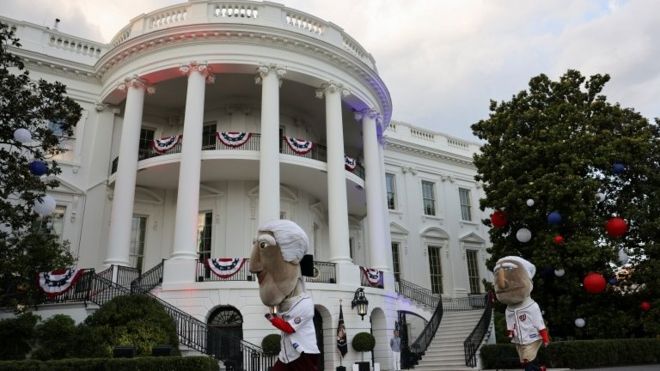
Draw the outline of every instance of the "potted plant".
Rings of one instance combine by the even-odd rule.
[[[269,334],[262,339],[261,346],[265,355],[268,356],[276,356],[279,354],[281,347],[281,335],[277,334]]]
[[[375,345],[375,339],[373,335],[367,332],[360,332],[355,335],[352,340],[352,346],[355,351],[362,353],[362,362],[357,362],[359,367],[359,371],[370,371],[370,366],[369,362],[364,362],[364,352],[370,352],[374,349]]]

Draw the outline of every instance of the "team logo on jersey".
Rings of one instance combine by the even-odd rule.
[[[301,317],[297,317],[294,319],[294,323],[296,324],[300,324],[302,320]]]
[[[519,317],[520,321],[525,321],[526,319],[526,314],[521,314]]]
[[[293,343],[292,345],[294,349],[298,349],[296,348],[300,346],[299,345],[298,343]]]

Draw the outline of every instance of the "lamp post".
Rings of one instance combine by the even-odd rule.
[[[364,317],[367,313],[368,308],[368,304],[369,304],[364,292],[364,289],[360,287],[355,292],[354,298],[351,303],[351,309],[357,307],[357,311],[360,316],[364,321]]]

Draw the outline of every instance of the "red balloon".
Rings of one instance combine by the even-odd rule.
[[[589,293],[596,294],[600,293],[604,291],[606,287],[606,281],[604,277],[599,273],[591,272],[584,278],[583,283],[585,290]]]
[[[619,238],[623,236],[627,232],[628,228],[627,222],[623,218],[615,217],[608,220],[606,224],[606,230],[609,236],[615,238]]]
[[[651,304],[647,301],[643,301],[640,305],[641,310],[645,312],[651,309]]]
[[[495,228],[500,228],[504,227],[508,223],[506,215],[503,211],[498,210],[491,214],[491,221],[492,223]]]
[[[565,241],[564,237],[560,235],[556,235],[553,239],[553,242],[557,245],[563,245]]]

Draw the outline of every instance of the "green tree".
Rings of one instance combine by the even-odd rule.
[[[41,201],[47,190],[57,187],[59,182],[53,177],[61,172],[58,164],[51,158],[63,151],[60,141],[60,135],[71,136],[73,128],[80,119],[81,107],[66,95],[65,86],[59,82],[51,83],[44,80],[33,81],[20,58],[10,50],[21,47],[11,28],[0,22],[0,306],[14,306],[31,303],[36,292],[35,277],[36,272],[50,270],[72,264],[73,260],[66,246],[61,244],[56,237],[45,229],[43,221],[33,210],[35,202]],[[41,177],[33,175],[29,168],[30,161],[44,161],[47,165],[46,173]],[[24,143],[15,140],[14,132],[22,127],[31,133],[32,141]],[[59,126],[59,130],[53,131],[53,126]]]
[[[632,256],[641,257],[658,239],[657,192],[659,188],[657,158],[658,128],[633,110],[609,103],[601,91],[609,79],[609,75],[594,75],[587,79],[577,71],[570,70],[554,82],[542,74],[530,80],[529,88],[500,103],[491,101],[489,118],[472,125],[474,134],[486,142],[474,159],[478,171],[477,180],[484,182],[485,198],[480,201],[481,210],[488,208],[504,211],[508,220],[506,227],[490,229],[492,258],[486,263],[491,270],[496,260],[507,255],[523,256],[537,266],[533,296],[545,312],[545,317],[553,336],[587,338],[641,335],[642,315],[638,305],[641,293],[623,295],[611,285],[602,294],[588,294],[581,285],[584,276],[591,271],[601,273],[607,280],[612,277],[617,264],[618,251],[623,247]],[[624,218],[631,227],[623,238],[616,239],[607,235],[603,224],[614,215]],[[516,233],[521,227],[532,231],[532,239],[525,244],[517,240]],[[547,216],[554,211],[559,212],[563,220],[557,225],[549,224]],[[658,262],[633,258],[632,266],[650,266]],[[574,319],[583,317],[588,325],[576,330]],[[659,269],[655,268],[645,279],[658,279]],[[565,244],[555,244],[553,238],[559,234],[564,238]],[[554,269],[565,269],[564,277],[555,276]],[[617,163],[624,165],[623,173],[614,170]],[[600,192],[606,197],[601,202],[595,196]],[[487,226],[492,226],[490,220],[483,220]],[[533,206],[526,204],[531,198]]]

